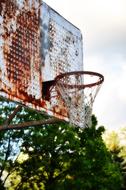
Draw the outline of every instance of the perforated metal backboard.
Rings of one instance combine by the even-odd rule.
[[[67,119],[67,111],[63,104],[59,98],[54,87],[50,93],[49,89],[53,82],[55,77],[61,73],[66,73],[64,72],[83,70],[83,59],[82,36],[80,30],[73,25],[56,12],[45,3],[40,0],[2,0],[0,3],[0,96],[8,99],[22,104],[30,107],[37,110],[43,111],[49,114],[57,117],[63,119]]]

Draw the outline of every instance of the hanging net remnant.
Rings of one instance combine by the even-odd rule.
[[[91,119],[93,103],[98,92],[100,88],[103,81],[104,81],[104,77],[100,74],[95,72],[87,71],[77,71],[75,72],[71,72],[65,73],[58,75],[55,79],[56,90],[58,94],[64,103],[67,109],[68,115],[69,120],[70,124],[82,127],[89,127],[91,124]]]

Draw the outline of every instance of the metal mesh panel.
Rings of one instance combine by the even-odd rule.
[[[46,36],[48,38],[44,39],[41,39],[43,44],[44,44],[44,51],[42,48],[42,54],[44,58],[43,77],[44,81],[53,80],[58,74],[63,73],[71,71],[83,70],[83,53],[82,40],[82,36],[80,30],[70,23],[64,19],[61,15],[57,14],[54,10],[48,7],[43,2],[43,8],[41,12],[42,13],[44,18],[42,22],[42,27],[46,29],[42,32],[42,36]]]
[[[49,56],[50,60],[50,64],[53,69],[53,75],[56,76],[60,73],[63,73],[79,69],[79,68],[77,64],[77,61],[79,65],[79,51],[77,45],[79,44],[78,41],[80,40],[78,36],[76,36],[69,31],[68,31],[62,26],[61,26],[52,19],[50,19],[50,23],[49,25],[50,31],[49,29],[50,39],[50,51]]]

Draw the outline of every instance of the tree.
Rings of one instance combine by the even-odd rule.
[[[15,189],[31,189],[40,190],[38,189],[47,190],[65,190],[69,189],[76,190],[95,190],[93,189],[102,190],[121,190],[121,174],[118,166],[113,160],[110,153],[106,148],[101,136],[105,128],[101,127],[96,129],[97,121],[93,115],[92,120],[92,125],[90,128],[82,129],[70,126],[66,123],[61,122],[60,124],[47,125],[35,127],[30,127],[27,129],[7,131],[1,133],[3,140],[5,134],[10,139],[10,147],[9,156],[6,160],[6,166],[7,167],[3,166],[3,162],[1,162],[1,168],[4,167],[1,171],[6,171],[7,175],[6,174],[7,178],[3,180],[1,179],[3,187],[6,185],[6,189],[10,190]],[[42,119],[44,116],[28,110],[24,110],[13,120],[16,122],[20,120],[23,121],[37,119]],[[22,155],[27,155],[26,159],[22,159],[22,160],[18,158],[19,153],[22,153]],[[14,154],[15,150],[14,147],[19,148],[15,156]],[[5,141],[1,141],[1,143],[6,144],[9,140],[7,142],[6,138]],[[15,176],[18,176],[18,179],[15,184]],[[7,145],[6,148],[5,155],[7,155]]]
[[[122,172],[123,179],[122,190],[125,190],[126,188],[126,137],[125,139],[126,135],[126,128],[121,128],[120,130],[116,131],[106,131],[106,133],[104,133],[103,138],[108,149],[111,153],[113,158],[120,168],[121,174]]]
[[[14,131],[1,131],[0,134],[0,189],[5,189],[5,183],[9,175],[13,170],[14,162],[12,162],[16,159],[18,151],[18,149],[13,145],[18,145],[19,141],[20,143],[21,135],[18,134],[22,132]],[[5,123],[8,116],[12,111],[14,108],[14,104],[12,104],[10,103],[8,107],[8,103],[0,99],[0,116],[1,114],[0,123],[1,124]]]

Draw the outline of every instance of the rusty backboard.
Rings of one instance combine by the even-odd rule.
[[[37,110],[43,111],[48,114],[57,117],[61,119],[67,119],[68,114],[66,109],[57,94],[54,87],[50,93],[50,87],[53,82],[55,77],[61,73],[72,71],[83,70],[83,59],[82,36],[80,30],[73,25],[56,12],[45,3],[40,0],[2,0],[0,3],[0,96],[16,102],[25,105]]]

